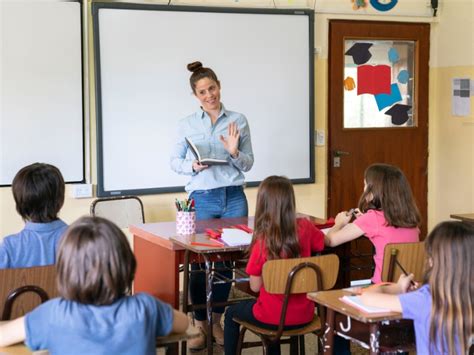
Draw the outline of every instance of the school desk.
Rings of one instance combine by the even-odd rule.
[[[333,354],[334,336],[336,334],[355,342],[365,348],[369,349],[370,354],[378,354],[382,351],[410,351],[414,349],[414,334],[412,321],[402,320],[402,314],[397,312],[373,313],[369,314],[361,311],[351,306],[340,300],[342,296],[351,294],[350,292],[341,289],[337,290],[314,292],[307,295],[309,299],[325,307],[326,311],[325,327],[323,339],[323,346],[324,354]]]
[[[471,213],[467,214],[451,214],[450,217],[454,219],[460,220],[467,223],[474,224],[474,213]]]
[[[0,347],[0,355],[47,355],[50,353],[46,350],[37,351],[31,352],[33,351],[29,350],[27,346],[23,344],[17,344],[12,346],[4,347]]]

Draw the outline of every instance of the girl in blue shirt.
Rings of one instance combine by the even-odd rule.
[[[188,325],[187,316],[175,310],[171,306],[143,293],[129,296],[136,267],[136,261],[125,236],[119,228],[108,220],[97,217],[82,217],[70,227],[61,241],[57,265],[57,281],[60,297],[47,301],[25,316],[4,324],[0,325],[0,347],[7,346],[24,340],[31,350],[47,349],[50,354],[127,354],[132,355],[143,354],[156,355],[156,337],[166,335],[172,332],[184,332]]]
[[[185,189],[195,202],[197,220],[221,218],[243,217],[248,215],[248,207],[246,197],[243,190],[244,180],[244,173],[251,169],[254,161],[249,127],[246,117],[239,113],[227,110],[221,102],[221,83],[212,69],[204,67],[201,62],[194,62],[187,65],[188,70],[192,72],[190,79],[190,84],[194,94],[201,106],[199,110],[180,121],[178,127],[178,140],[174,147],[170,161],[171,167],[177,174],[189,175],[191,178]],[[205,277],[204,273],[195,272],[190,274],[190,296],[193,304],[206,304],[205,287]],[[203,330],[200,337],[191,340],[187,343],[191,349],[200,349],[205,346],[206,312],[204,308],[194,312],[196,326]],[[221,316],[224,311],[224,307],[213,307],[213,339],[222,346],[224,340],[223,331],[220,325]],[[220,165],[203,165],[193,156],[186,142],[186,138],[190,139],[198,149],[202,158],[225,160],[228,164]],[[230,289],[230,284],[213,285],[213,302],[223,302],[227,300]],[[228,278],[232,278],[232,270],[227,270],[219,272]],[[197,264],[193,264],[191,269],[196,270],[205,268]],[[221,269],[225,268],[224,263],[216,263],[215,267]]]

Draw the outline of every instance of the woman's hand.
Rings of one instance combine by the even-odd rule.
[[[240,133],[235,122],[233,122],[228,125],[228,134],[227,138],[221,135],[220,138],[225,150],[228,151],[232,158],[237,158],[238,156],[238,147],[239,143]]]
[[[203,170],[209,167],[207,166],[209,165],[204,165],[200,164],[197,160],[194,160],[193,163],[192,167],[194,172],[198,173]]]

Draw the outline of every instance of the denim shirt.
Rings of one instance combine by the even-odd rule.
[[[190,175],[191,179],[185,188],[188,193],[198,190],[206,190],[228,186],[242,186],[245,179],[243,172],[247,172],[252,168],[254,160],[249,126],[247,120],[243,114],[227,110],[222,106],[217,120],[213,126],[209,115],[201,109],[179,121],[177,142],[173,147],[170,159],[170,163],[172,170],[179,174]],[[203,158],[223,159],[228,161],[229,165],[218,165],[210,166],[198,173],[193,172],[192,165],[195,159],[187,145],[184,137],[189,137],[197,147]],[[238,149],[240,154],[234,160],[224,148],[219,136],[228,137],[228,124],[236,122],[240,135]]]

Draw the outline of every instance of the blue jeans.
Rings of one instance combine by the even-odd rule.
[[[192,192],[190,196],[195,202],[196,216],[197,220],[223,218],[246,217],[248,214],[248,206],[246,197],[241,186],[230,186],[208,190],[200,190]],[[206,304],[206,285],[204,272],[196,272],[190,274],[189,287],[191,300],[192,304]],[[230,293],[231,284],[225,284],[213,285],[212,292],[214,302],[226,302]],[[194,311],[195,320],[202,321],[206,320],[206,310],[203,309]],[[232,269],[218,272],[226,278],[232,278]],[[191,270],[204,270],[204,264],[191,264]],[[216,262],[214,267],[220,269],[231,266],[223,262]],[[211,310],[216,313],[223,313],[226,307],[215,307]]]

